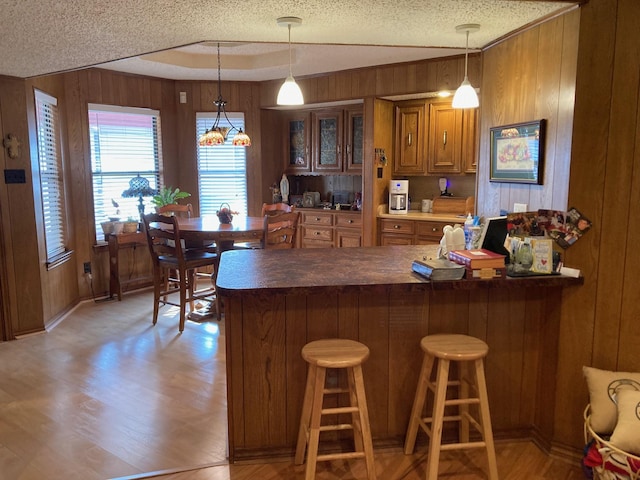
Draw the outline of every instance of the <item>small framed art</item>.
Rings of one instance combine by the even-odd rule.
[[[534,184],[542,184],[542,176],[544,159],[545,119],[540,120],[490,128],[490,182],[500,182]]]

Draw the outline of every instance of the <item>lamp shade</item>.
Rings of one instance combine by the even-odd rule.
[[[251,145],[251,141],[249,137],[246,133],[245,134],[241,128],[238,133],[233,137],[233,142],[232,142],[234,146],[249,146]]]
[[[453,98],[452,105],[453,108],[477,108],[479,105],[479,100],[476,91],[470,83],[466,75],[459,88],[456,91]]]
[[[293,77],[290,74],[280,88],[277,98],[277,105],[300,105],[304,104],[303,94],[302,94],[301,90]]]

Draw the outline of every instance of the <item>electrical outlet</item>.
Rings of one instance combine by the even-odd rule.
[[[90,274],[92,273],[91,268],[91,263],[89,262],[84,262],[83,266],[85,275],[86,274]]]
[[[528,204],[522,203],[514,203],[513,213],[514,212],[527,212]]]

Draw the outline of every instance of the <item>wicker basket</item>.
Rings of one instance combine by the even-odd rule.
[[[587,405],[584,412],[584,430],[585,442],[588,443],[593,440],[602,458],[602,464],[593,468],[594,479],[599,480],[617,479],[622,478],[633,480],[640,480],[640,457],[633,455],[618,448],[610,443],[592,429],[590,421],[590,405]]]
[[[232,221],[233,217],[232,212],[230,207],[228,203],[225,203],[221,204],[220,209],[216,213],[219,219],[220,223],[225,224],[230,224]]]

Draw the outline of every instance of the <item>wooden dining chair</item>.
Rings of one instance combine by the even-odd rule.
[[[275,215],[283,213],[289,213],[295,211],[295,206],[292,206],[285,203],[277,203],[271,204],[263,203],[261,216],[270,215]]]
[[[264,249],[286,249],[295,247],[295,242],[299,212],[295,212],[282,213],[275,215],[264,215],[264,235],[262,245]]]
[[[152,260],[153,266],[154,306],[152,323],[156,325],[160,306],[165,305],[179,306],[180,310],[179,332],[183,332],[186,318],[186,305],[197,300],[205,300],[214,302],[215,289],[213,282],[209,288],[196,290],[195,285],[195,270],[201,267],[217,265],[218,255],[203,250],[183,248],[177,217],[157,214],[142,215],[143,226]],[[175,282],[168,282],[167,279],[171,271],[177,272]],[[173,301],[171,295],[179,292],[179,302]]]
[[[170,204],[162,206],[156,207],[156,213],[164,215],[176,215],[185,218],[191,218],[193,215],[193,208],[191,203],[186,204]]]
[[[189,218],[193,217],[193,207],[191,203],[183,204],[174,203],[162,206],[156,207],[156,213],[163,215],[171,215],[183,218]],[[210,282],[215,282],[215,276],[217,269],[217,265],[204,269],[200,269],[196,270],[194,287],[198,289],[198,281],[202,280],[208,284]],[[196,244],[183,243],[183,247],[191,249],[199,249],[211,253],[217,253],[217,248],[215,243],[208,242],[204,244],[200,243]],[[169,276],[167,280],[172,281],[175,275],[173,276]],[[193,310],[193,305],[190,306]]]

